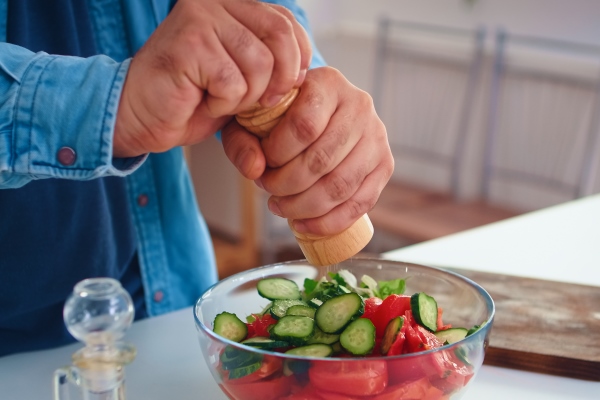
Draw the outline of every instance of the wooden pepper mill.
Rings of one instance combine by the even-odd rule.
[[[322,237],[298,233],[294,230],[290,220],[287,221],[306,259],[312,264],[318,266],[323,266],[335,264],[345,260],[355,255],[367,245],[372,238],[374,230],[369,217],[365,214],[351,226],[344,231],[336,235]],[[257,104],[250,109],[235,116],[238,123],[260,138],[266,138],[282,118],[299,93],[299,89],[293,89],[274,106],[265,108]]]

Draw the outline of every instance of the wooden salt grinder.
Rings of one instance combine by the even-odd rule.
[[[306,259],[312,264],[318,266],[323,266],[335,264],[354,256],[368,244],[372,237],[374,232],[372,224],[367,214],[365,214],[351,226],[341,233],[331,236],[321,237],[299,233],[293,229],[292,220],[287,221]],[[284,115],[299,93],[299,89],[292,89],[279,103],[272,107],[265,108],[257,104],[250,109],[235,116],[238,123],[260,138],[266,138]]]

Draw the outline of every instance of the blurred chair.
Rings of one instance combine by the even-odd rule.
[[[455,214],[453,219],[444,225],[435,223],[443,216],[436,217],[431,221],[420,216],[421,211],[452,204],[460,197],[460,181],[469,124],[480,79],[485,35],[485,29],[468,30],[396,21],[384,17],[379,21],[375,62],[374,81],[372,93],[377,111],[387,127],[390,144],[396,163],[394,176],[384,190],[376,207],[369,213],[377,231],[381,229],[410,243],[427,240],[463,229],[467,226],[479,225],[506,217],[505,213],[480,213],[475,215]]]
[[[377,205],[370,215],[384,230],[407,237],[415,241],[426,240],[485,224],[588,194],[591,188],[591,168],[598,139],[600,49],[596,47],[508,34],[500,30],[497,35],[486,134],[484,144],[480,199],[461,201],[455,198],[410,208],[383,196],[382,203]]]
[[[592,193],[592,165],[598,145],[600,108],[600,47],[543,38],[510,34],[500,29],[496,37],[496,54],[493,74],[489,124],[487,132],[481,193],[487,201],[505,205],[518,210],[528,211],[556,204]]]

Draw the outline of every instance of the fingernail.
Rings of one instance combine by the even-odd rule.
[[[270,199],[268,203],[268,207],[269,209],[273,214],[281,217],[281,211],[278,204],[276,200]]]
[[[307,70],[305,69],[301,69],[303,70],[300,70],[297,80],[294,86],[296,87],[300,87],[302,84],[306,76],[307,72]]]
[[[306,225],[304,222],[297,220],[293,220],[292,223],[293,227],[296,232],[301,233],[303,234],[308,232]]]
[[[235,163],[239,166],[238,167],[243,174],[247,174],[252,168],[256,159],[256,155],[254,151],[251,149],[249,149],[245,151],[238,157],[239,162]]]
[[[277,94],[279,95],[274,95],[267,98],[267,104],[264,104],[268,107],[272,107],[276,105],[284,96],[285,95],[281,95]]]
[[[253,181],[255,182],[255,183],[260,189],[264,190],[264,184],[263,186],[262,182],[260,178]]]

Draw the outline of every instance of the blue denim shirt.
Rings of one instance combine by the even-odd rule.
[[[188,170],[180,147],[164,153],[128,159],[112,159],[112,142],[118,103],[131,58],[170,11],[173,0],[87,0],[99,55],[86,59],[37,53],[6,43],[7,0],[0,0],[0,189],[21,187],[33,179],[56,178],[86,180],[106,176],[126,176],[128,196],[136,230],[139,259],[149,315],[157,315],[190,305],[217,279],[217,271],[208,229],[198,209]],[[68,166],[59,164],[56,153],[64,146],[72,147],[77,153],[75,164]],[[288,7],[308,30],[305,17],[294,1],[273,1]],[[319,53],[314,50],[312,67],[325,65]]]

